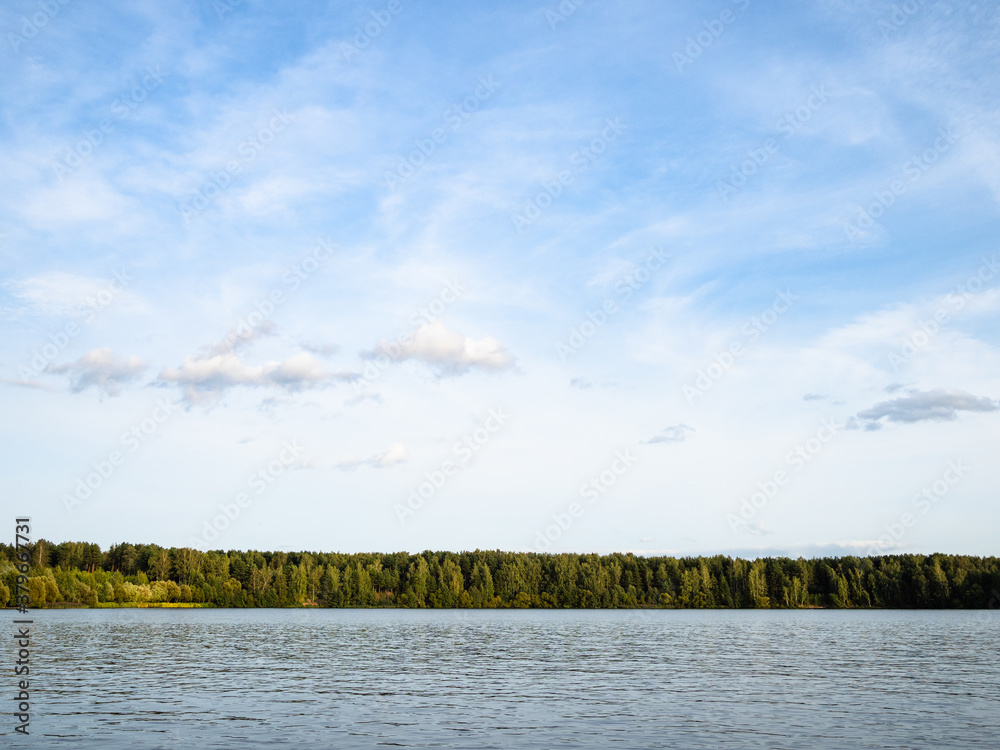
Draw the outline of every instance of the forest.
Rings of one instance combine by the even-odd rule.
[[[28,578],[31,607],[60,606],[101,607],[167,605],[237,607],[574,608],[1000,608],[1000,562],[998,558],[937,554],[803,559],[706,557],[644,557],[631,554],[548,554],[498,551],[346,554],[318,552],[201,551],[190,548],[165,548],[152,544],[117,544],[104,551],[95,543],[38,541],[30,547]],[[15,547],[0,544],[0,604],[10,605],[17,587]]]

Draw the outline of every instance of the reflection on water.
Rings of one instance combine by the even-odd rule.
[[[305,747],[370,748],[380,746],[467,748],[995,748],[1000,704],[1000,612],[857,611],[167,610],[35,611],[32,735],[17,741],[22,746],[123,747]]]

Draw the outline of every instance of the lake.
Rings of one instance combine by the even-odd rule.
[[[1000,734],[1000,611],[464,610],[300,610],[122,609],[33,611],[31,737],[16,736],[12,746],[95,748],[197,747],[454,748],[954,748],[997,747]],[[10,667],[2,690],[15,697]],[[4,733],[10,735],[14,721],[6,708]],[[7,664],[14,664],[12,640],[8,637]]]

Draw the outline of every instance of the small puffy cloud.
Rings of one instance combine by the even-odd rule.
[[[320,356],[331,356],[339,351],[339,347],[337,345],[327,344],[303,343],[300,345],[302,349],[310,353]]]
[[[964,391],[947,389],[934,389],[927,391],[915,391],[909,395],[881,402],[857,414],[857,419],[852,418],[849,428],[855,429],[862,427],[867,430],[877,430],[883,425],[882,421],[900,423],[914,423],[922,421],[950,421],[956,418],[959,411],[988,412],[1000,410],[1000,402],[987,397],[978,397]]]
[[[614,382],[600,382],[592,381],[586,378],[576,377],[570,380],[570,387],[586,390],[596,387],[605,388],[613,388],[617,384]]]
[[[883,423],[876,421],[867,421],[859,420],[856,416],[851,416],[846,420],[845,427],[849,430],[856,430],[875,431],[881,429]]]
[[[758,536],[764,536],[773,534],[774,532],[767,528],[761,523],[757,522],[743,521],[741,518],[736,528],[738,532]]]
[[[685,441],[689,436],[695,432],[695,429],[683,423],[666,427],[665,429],[655,436],[643,442],[648,444],[661,443],[675,443]]]
[[[824,395],[812,393],[807,393],[803,396],[803,400],[808,401],[824,400],[827,397]]]
[[[403,343],[380,340],[375,349],[375,354],[399,361],[413,359],[426,362],[441,368],[442,373],[460,375],[474,367],[497,371],[509,368],[514,362],[499,342],[491,337],[475,340],[456,332],[449,331],[440,320],[434,320],[419,327]]]
[[[366,458],[356,459],[344,459],[337,464],[337,467],[345,471],[352,471],[361,466],[369,466],[372,468],[387,468],[396,465],[405,461],[407,457],[404,444],[399,443],[393,443],[387,450],[373,455]]]
[[[241,323],[228,332],[222,340],[207,349],[207,355],[219,355],[232,353],[242,350],[256,341],[273,335],[277,328],[271,320],[265,320],[256,327],[252,327],[245,323]]]
[[[357,406],[367,401],[371,401],[378,404],[383,404],[383,399],[381,395],[376,393],[363,393],[348,399],[344,403],[344,405],[352,407]]]
[[[164,368],[159,375],[160,382],[184,386],[188,400],[197,400],[200,395],[217,393],[234,386],[242,385],[256,387],[278,386],[291,391],[326,385],[332,382],[355,380],[358,376],[354,372],[326,372],[321,363],[308,353],[303,352],[281,361],[273,361],[260,365],[246,365],[235,354],[230,352],[201,357],[196,356],[188,357],[179,368]]]
[[[120,392],[120,384],[136,379],[146,367],[145,363],[135,355],[123,360],[116,360],[110,348],[102,348],[89,351],[74,362],[58,365],[50,365],[46,371],[55,374],[68,374],[71,382],[70,390],[75,393],[90,387],[94,387],[116,397]]]

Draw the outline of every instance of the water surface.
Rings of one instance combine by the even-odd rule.
[[[501,610],[122,610],[34,611],[37,635],[33,645],[31,737],[16,737],[16,745],[129,748],[165,747],[494,748],[995,748],[1000,730],[1000,613],[955,611]]]

